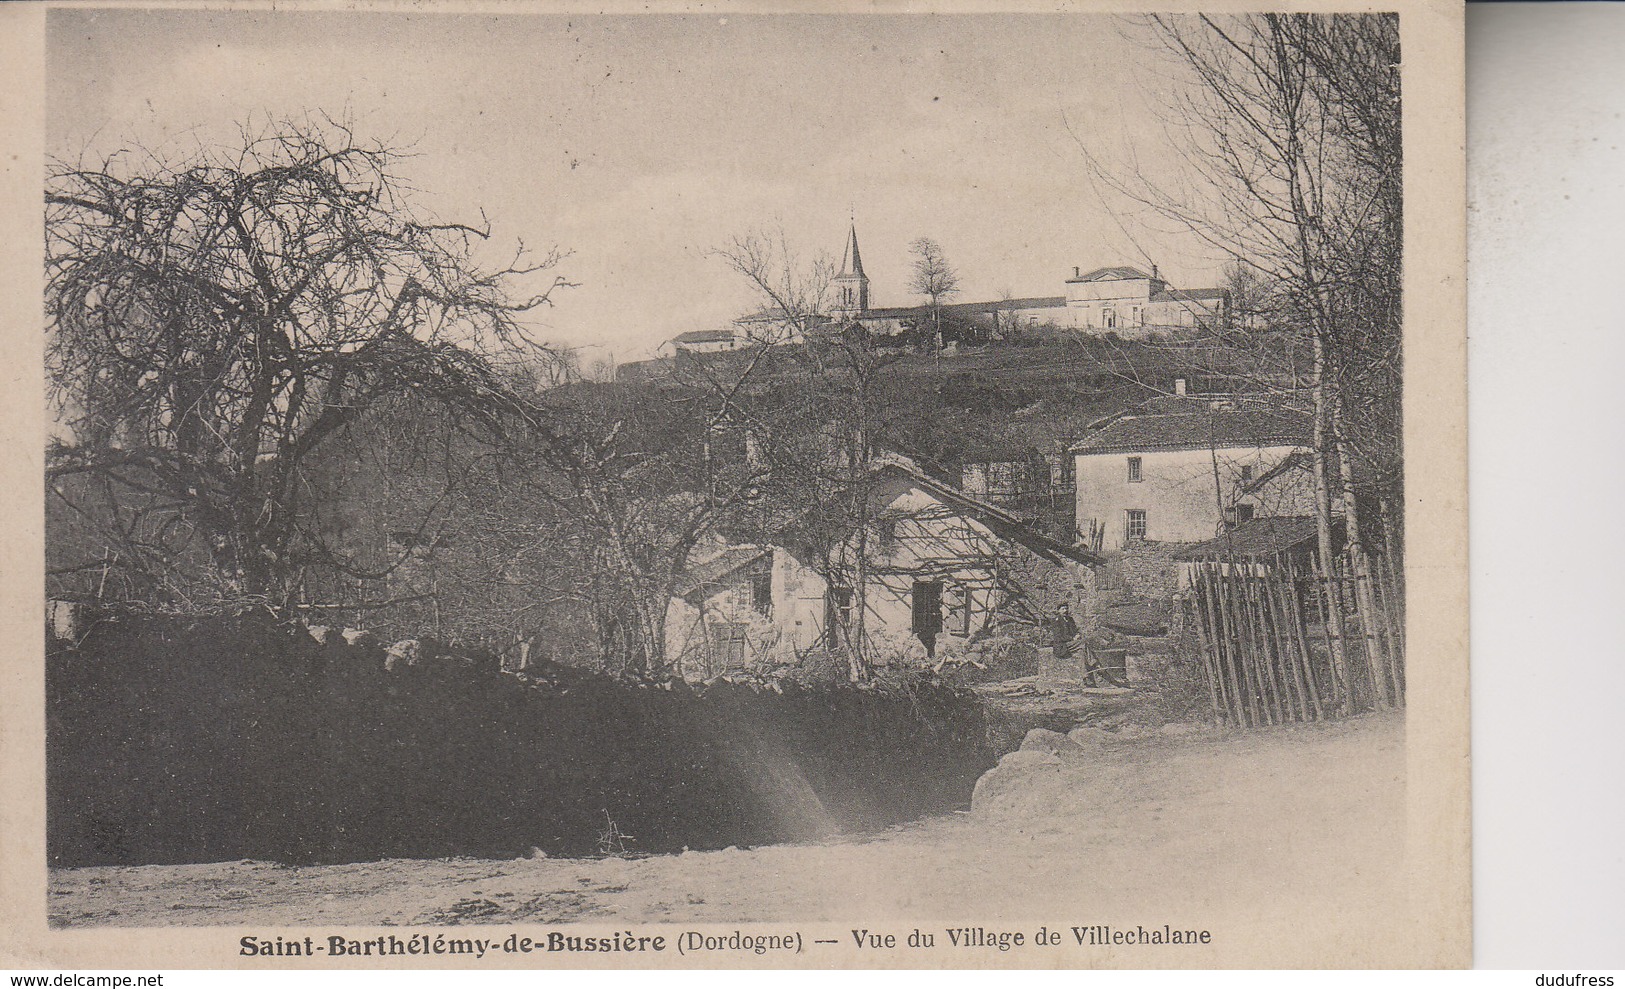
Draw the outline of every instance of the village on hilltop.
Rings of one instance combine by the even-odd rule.
[[[822,312],[791,312],[773,305],[744,315],[726,328],[685,332],[666,342],[656,360],[621,366],[621,380],[658,385],[721,373],[754,352],[838,346],[857,339],[883,362],[880,374],[907,380],[949,405],[956,386],[972,379],[985,390],[1021,392],[1033,377],[1059,377],[1094,392],[1086,397],[1039,387],[1039,399],[996,422],[973,422],[937,443],[908,426],[879,431],[862,451],[843,448],[835,459],[862,461],[864,500],[832,553],[792,525],[734,542],[722,530],[695,547],[666,619],[667,654],[680,668],[701,679],[747,668],[791,666],[816,649],[846,649],[857,634],[871,662],[936,665],[983,655],[983,644],[1019,624],[1039,628],[1063,606],[1094,631],[1160,641],[1176,629],[1192,563],[1242,548],[1255,555],[1308,550],[1315,540],[1310,418],[1285,389],[1237,391],[1232,378],[1214,375],[1210,342],[1239,322],[1226,288],[1176,289],[1153,270],[1121,265],[1074,271],[1057,297],[874,307],[854,223]],[[741,433],[739,455],[769,469],[758,452],[773,441],[744,414],[723,428]],[[757,353],[756,374],[777,366],[780,382],[815,373],[792,361],[763,361]],[[1197,379],[1220,386],[1197,393]]]

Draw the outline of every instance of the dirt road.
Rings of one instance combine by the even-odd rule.
[[[849,840],[627,859],[399,860],[321,867],[287,867],[260,862],[58,870],[50,879],[51,920],[57,926],[507,924],[852,920],[903,917],[911,923],[988,924],[1037,918],[1056,925],[1163,923],[1209,927],[1244,920],[1307,933],[1303,945],[1277,945],[1287,963],[1324,964],[1327,938],[1343,936],[1338,959],[1357,965],[1366,940],[1379,960],[1383,939],[1404,938],[1402,872],[1404,840],[1404,729],[1400,716],[1372,716],[1345,723],[1257,731],[1126,738],[1107,736],[1024,772],[990,807]]]

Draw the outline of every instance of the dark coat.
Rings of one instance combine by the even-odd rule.
[[[1072,654],[1072,645],[1078,634],[1078,626],[1069,614],[1058,614],[1049,621],[1049,628],[1054,657],[1059,658],[1070,658]]]

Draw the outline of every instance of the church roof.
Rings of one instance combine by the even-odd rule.
[[[848,243],[844,253],[842,267],[839,277],[865,277],[857,240],[854,223],[850,229]]]

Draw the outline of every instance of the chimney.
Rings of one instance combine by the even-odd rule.
[[[1174,389],[1176,396],[1185,396],[1187,393],[1187,383],[1185,378],[1180,378],[1175,380]]]
[[[1074,270],[1074,278],[1077,278],[1081,276],[1081,268],[1075,265]]]
[[[1157,265],[1153,263],[1152,278],[1154,280],[1160,280],[1159,269]]]

